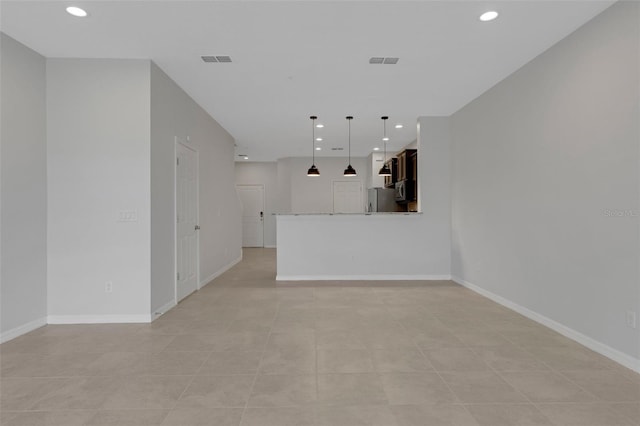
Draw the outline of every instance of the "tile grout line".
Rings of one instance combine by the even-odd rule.
[[[273,331],[274,322],[272,322],[270,326],[268,335],[264,345],[258,366],[248,393],[246,402],[241,414],[239,421],[238,426],[242,426],[244,419],[245,414],[249,404],[250,399],[253,393],[253,391],[259,375],[262,362],[266,353],[269,342],[270,342]],[[278,299],[278,304],[276,310],[273,317],[274,321],[277,317],[280,310],[280,302]]]

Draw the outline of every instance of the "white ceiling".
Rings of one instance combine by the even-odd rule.
[[[1,30],[47,57],[102,58],[151,58],[237,139],[237,154],[248,154],[251,161],[264,161],[291,156],[311,155],[311,114],[326,126],[315,134],[324,138],[319,155],[346,155],[347,139],[346,115],[352,115],[352,156],[364,156],[381,143],[382,126],[380,116],[389,115],[390,150],[398,149],[416,138],[416,117],[426,115],[450,115],[609,6],[614,1],[288,1],[178,1],[44,1],[2,1]],[[374,55],[400,57],[398,65],[370,65],[367,60]],[[200,55],[231,55],[232,64],[204,64]],[[64,11],[69,4],[81,6],[91,14],[86,18],[74,18]],[[477,19],[482,12],[494,9],[501,13],[497,20],[485,23]],[[331,153],[330,147],[345,147],[341,153]],[[406,125],[400,131],[393,128],[396,122]]]

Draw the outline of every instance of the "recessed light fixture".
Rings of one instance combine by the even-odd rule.
[[[317,123],[316,128],[322,128],[325,126],[322,124],[318,124]]]
[[[401,124],[396,124],[395,127],[397,129],[403,128],[403,125]]]
[[[318,151],[322,150],[322,148],[320,147],[316,147],[315,150]]]
[[[247,156],[242,157],[245,159],[243,160],[247,160],[250,158]]]
[[[385,137],[382,138],[383,141],[389,141],[389,138],[385,136]]]
[[[320,137],[319,137],[314,140],[318,141],[322,141],[324,140]]]
[[[77,17],[85,17],[88,15],[86,11],[78,7],[72,6],[66,8],[67,13]]]
[[[487,11],[480,16],[479,19],[484,22],[491,21],[497,18],[499,14],[495,11]]]
[[[378,151],[381,149],[378,147],[374,147],[373,149],[374,151]]]

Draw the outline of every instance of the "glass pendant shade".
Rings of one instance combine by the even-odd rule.
[[[314,164],[308,169],[307,176],[312,177],[316,177],[320,176],[320,173],[317,167]]]

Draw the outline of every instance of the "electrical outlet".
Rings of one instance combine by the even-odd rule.
[[[626,314],[626,325],[631,328],[636,329],[637,327],[637,316],[635,311],[631,310],[628,310]]]
[[[105,293],[112,293],[113,289],[113,285],[112,281],[107,281],[105,284]]]

